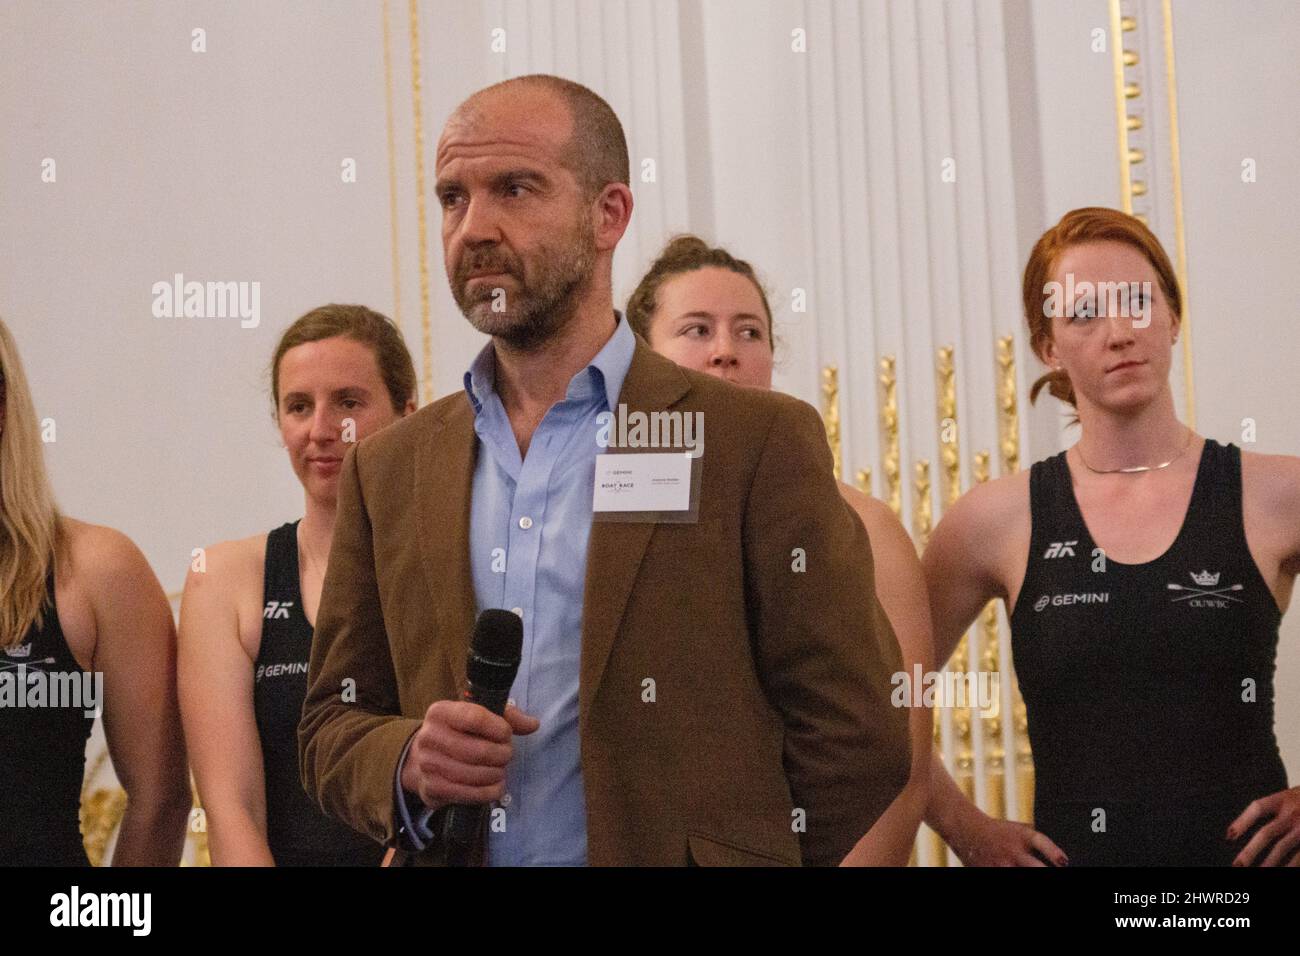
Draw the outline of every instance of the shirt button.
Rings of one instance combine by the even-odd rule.
[[[515,607],[510,610],[521,619],[523,615],[523,611],[522,607]]]
[[[504,793],[499,802],[502,807],[509,807],[512,802],[512,796],[508,793]]]
[[[526,530],[532,527],[533,522],[531,518],[527,516],[524,516],[519,519],[519,527]]]

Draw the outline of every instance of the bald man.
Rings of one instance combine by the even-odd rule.
[[[875,598],[867,533],[838,495],[820,416],[809,405],[780,394],[748,390],[679,368],[647,347],[613,308],[610,262],[633,209],[624,132],[609,105],[584,86],[554,77],[529,75],[474,93],[447,121],[435,154],[445,267],[455,300],[473,327],[491,337],[465,374],[463,388],[357,445],[344,460],[333,544],[318,617],[300,738],[303,783],[325,811],[397,849],[398,863],[441,864],[450,858],[441,827],[450,804],[484,805],[483,826],[471,860],[492,865],[837,864],[903,788],[910,770],[906,712],[889,704],[890,676],[902,668],[898,644]],[[523,619],[523,660],[504,717],[464,700],[468,643],[476,611],[510,609]],[[610,416],[690,415],[708,425],[707,453],[610,446]],[[640,509],[613,511],[595,477],[603,454],[625,453]],[[683,492],[675,502],[657,501],[645,488],[664,480]]]

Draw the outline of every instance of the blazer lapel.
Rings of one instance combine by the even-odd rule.
[[[602,677],[634,583],[638,569],[655,527],[653,522],[605,522],[593,520],[588,549],[584,596],[580,677],[580,725],[584,723]],[[689,389],[688,381],[676,364],[651,350],[638,335],[633,358],[619,397],[619,403],[627,406],[627,411],[662,411],[680,399]]]
[[[478,441],[473,425],[474,417],[468,399],[461,395],[436,421],[422,444],[416,463],[414,497],[417,502],[417,526],[426,578],[433,601],[436,640],[445,651],[460,690],[464,689],[466,658],[477,611],[469,556],[469,525],[472,478],[476,460]]]

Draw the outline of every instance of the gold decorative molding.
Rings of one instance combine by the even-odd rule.
[[[107,847],[120,823],[126,807],[127,795],[123,789],[100,787],[90,790],[91,782],[96,778],[109,756],[106,749],[97,755],[89,771],[84,774],[81,790],[79,816],[84,848],[91,866],[104,866]]]
[[[389,0],[382,0],[381,4],[385,98],[386,131],[388,160],[390,237],[393,289],[393,320],[401,329],[401,293],[398,218],[398,205],[392,60],[391,51],[391,30]]]
[[[417,201],[417,220],[423,368],[422,389],[422,404],[427,404],[433,400],[432,379],[432,344],[431,327],[429,258],[425,193],[425,144],[423,122],[419,33],[419,13],[418,0],[408,0],[412,98]]]
[[[1011,475],[1019,470],[1019,429],[1014,337],[1007,335],[998,339],[996,345],[998,373],[997,380],[997,396],[999,427],[999,447],[1002,475]],[[1016,750],[1016,779],[1018,790],[1017,818],[1024,822],[1032,821],[1034,771],[1027,729],[1027,713],[1017,682],[1010,670],[1007,675],[1011,678],[1013,739]]]
[[[868,495],[872,495],[872,473],[870,468],[864,468],[858,470],[855,475],[855,485],[859,490]]]
[[[957,420],[958,415],[954,355],[954,346],[945,346],[938,349],[936,357],[936,412],[939,435],[940,470],[943,490],[940,507],[944,511],[957,501],[961,493],[960,459]],[[946,701],[952,713],[952,730],[958,746],[954,759],[954,779],[968,798],[973,799],[975,786],[972,735],[972,713],[969,706],[955,706],[955,701]],[[963,635],[949,662],[944,662],[944,669],[961,675],[969,672],[969,636]]]
[[[127,794],[119,788],[98,788],[83,797],[80,810],[83,844],[91,866],[98,867],[106,865],[105,857],[108,844],[119,826],[127,805]]]
[[[885,485],[885,500],[896,516],[902,519],[901,465],[898,404],[897,399],[896,359],[893,355],[882,357],[879,362],[879,382],[881,389],[880,418],[883,443],[882,467]]]
[[[1006,817],[1005,782],[1005,749],[1002,742],[1002,721],[1000,716],[987,717],[983,722],[985,745],[984,760],[987,810],[991,816],[1001,819]],[[989,601],[980,615],[980,667],[984,673],[1001,675],[999,640],[1000,633],[996,601]],[[990,480],[990,451],[976,452],[973,459],[972,477],[974,484],[982,484]],[[997,690],[1000,695],[1000,684]]]
[[[918,552],[923,552],[928,543],[932,530],[930,463],[928,459],[920,459],[914,463],[913,482],[913,507],[912,520],[913,536]],[[932,830],[930,834],[936,866],[947,866],[947,847],[941,836]],[[936,706],[933,717],[933,744],[936,753],[943,755],[942,708]]]
[[[929,459],[919,459],[914,466],[913,493],[914,491],[912,524],[914,537],[919,552],[927,546],[932,530],[932,519],[930,465]]]
[[[1190,319],[1182,183],[1176,76],[1171,0],[1162,0],[1163,33],[1168,107],[1170,126],[1170,154],[1172,173],[1175,227],[1176,266],[1180,287],[1182,308],[1181,331],[1186,410],[1189,427],[1196,428],[1196,410],[1193,369],[1192,332]]]
[[[1141,91],[1139,84],[1127,82],[1125,74],[1126,53],[1123,34],[1136,29],[1136,20],[1122,15],[1120,0],[1108,0],[1111,25],[1110,37],[1118,135],[1118,150],[1120,169],[1121,207],[1125,213],[1132,214],[1132,174],[1128,138],[1127,101],[1140,97]],[[1136,64],[1136,53],[1132,60]]]
[[[939,433],[939,446],[943,494],[941,498],[944,508],[955,502],[961,495],[959,445],[956,425],[957,413],[954,349],[951,345],[938,349],[936,367],[937,414]]]
[[[833,468],[835,479],[840,480],[842,473],[842,454],[839,409],[838,367],[833,364],[822,369],[823,419],[827,437],[833,457]]]
[[[1018,408],[1014,342],[1014,335],[1007,335],[998,339],[996,345],[996,358],[998,370],[997,387],[997,396],[999,431],[999,449],[1002,475],[1014,474],[1019,468],[1019,453]]]

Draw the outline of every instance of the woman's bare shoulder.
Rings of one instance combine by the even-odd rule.
[[[1276,555],[1282,568],[1290,574],[1300,573],[1300,458],[1294,456],[1262,454],[1242,451],[1243,510],[1248,534],[1265,547],[1268,553]]]
[[[966,534],[997,537],[1004,531],[1027,519],[1029,512],[1029,474],[1026,470],[974,485],[945,512],[943,522],[958,525]]]
[[[237,597],[255,586],[260,595],[268,534],[263,532],[243,538],[227,540],[193,550],[190,555],[190,563],[185,582],[185,595],[211,590]]]
[[[1275,512],[1280,516],[1300,514],[1300,466],[1300,457],[1285,455],[1257,453],[1243,450],[1241,454],[1242,462],[1243,489],[1247,495],[1257,495],[1270,512]]]
[[[60,523],[64,549],[59,563],[81,590],[126,585],[143,576],[153,577],[153,572],[142,552],[129,536],[119,530],[62,515]]]
[[[870,531],[871,523],[900,524],[897,517],[885,502],[849,484],[841,482],[839,488],[842,497],[860,517]]]

